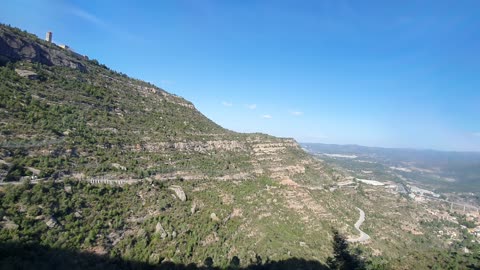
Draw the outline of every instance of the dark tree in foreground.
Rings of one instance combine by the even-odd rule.
[[[334,230],[333,233],[334,234],[333,241],[333,257],[328,257],[327,262],[328,266],[332,269],[344,270],[359,269],[365,269],[365,265],[364,261],[355,254],[352,254],[349,249],[347,240],[338,231]]]
[[[212,258],[211,257],[207,257],[204,261],[204,265],[208,268],[212,268],[214,263]]]
[[[231,260],[229,265],[229,269],[238,269],[240,266],[240,260],[237,256],[233,256],[233,258]]]

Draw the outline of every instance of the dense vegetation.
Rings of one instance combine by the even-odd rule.
[[[479,245],[473,245],[466,232],[464,242],[443,251],[426,248],[433,243],[421,237],[411,244],[410,251],[403,250],[399,257],[381,256],[371,256],[370,251],[361,246],[350,247],[341,235],[328,233],[330,222],[325,222],[325,229],[313,231],[304,225],[298,214],[287,208],[279,195],[285,189],[269,179],[260,179],[237,184],[199,181],[187,182],[147,182],[122,186],[91,185],[80,181],[67,180],[61,183],[47,182],[39,184],[24,183],[20,185],[5,186],[0,193],[0,215],[4,217],[1,223],[0,243],[24,248],[27,254],[34,253],[37,260],[46,260],[44,251],[35,252],[30,246],[38,244],[47,248],[69,252],[88,251],[88,259],[95,253],[114,261],[141,262],[151,266],[169,262],[179,265],[197,264],[205,265],[205,259],[209,257],[214,265],[222,268],[230,265],[233,258],[237,258],[242,266],[264,264],[274,261],[279,262],[294,257],[317,261],[317,266],[328,267],[332,269],[364,269],[395,269],[403,265],[417,265],[419,269],[435,266],[439,269],[455,269],[461,266],[478,266]],[[182,202],[171,195],[175,193],[167,188],[172,184],[181,185],[187,194],[187,202]],[[440,223],[423,225],[433,231],[444,226]],[[276,194],[261,192],[266,187],[272,187],[280,193]],[[2,259],[6,262],[24,255],[6,255]],[[471,253],[456,252],[469,246]],[[276,204],[272,204],[273,199],[278,200]]]
[[[216,206],[219,193],[206,192],[206,194],[190,195],[193,190],[205,184],[180,182],[188,192],[190,199],[186,202],[176,200],[164,182],[154,182],[123,186],[96,186],[77,181],[66,181],[62,183],[47,182],[40,184],[31,184],[26,182],[21,185],[7,186],[0,194],[0,214],[3,218],[3,228],[0,232],[0,243],[15,245],[41,245],[49,248],[72,251],[85,250],[112,258],[156,264],[168,261],[186,264],[193,262],[202,263],[204,259],[209,257],[218,266],[228,266],[233,258],[241,259],[244,265],[249,262],[258,264],[270,262],[270,255],[278,253],[284,246],[288,247],[292,240],[297,238],[295,229],[282,226],[280,230],[270,227],[275,235],[282,230],[283,237],[273,242],[268,239],[264,247],[260,242],[251,256],[249,249],[253,248],[251,242],[238,234],[243,218],[227,213],[231,211],[235,213],[234,207],[225,203],[220,207]],[[258,180],[236,186],[236,193],[242,201],[241,194],[251,194],[264,185],[276,185],[271,180]],[[290,246],[288,253],[276,258],[289,258],[288,254],[307,255],[303,249]],[[343,239],[336,235],[336,241],[343,241],[342,252],[348,252]],[[198,209],[192,212],[192,200],[197,204]],[[330,240],[325,238],[322,245],[327,246]],[[223,192],[231,186],[223,185]],[[258,223],[254,227],[264,226]],[[245,208],[245,215],[250,215]],[[298,223],[291,224],[298,227]],[[215,213],[214,219],[211,213]],[[335,261],[343,259],[339,257]]]

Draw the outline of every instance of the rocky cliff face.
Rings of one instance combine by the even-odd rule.
[[[280,180],[307,182],[309,174],[323,175],[322,180],[329,181],[329,175],[323,173],[322,165],[304,153],[294,139],[283,139],[261,134],[243,134],[225,130],[197,111],[192,103],[155,86],[112,71],[95,61],[90,61],[82,56],[46,42],[19,30],[0,25],[0,59],[3,63],[10,62],[14,69],[41,75],[43,80],[30,80],[28,76],[22,76],[3,68],[5,74],[2,83],[5,96],[0,115],[4,120],[3,127],[9,131],[0,134],[1,159],[10,164],[17,162],[21,168],[26,166],[39,170],[41,178],[71,176],[83,179],[120,179],[122,183],[128,180],[150,177],[163,180],[173,178],[194,179],[212,178],[222,180],[234,180],[251,179],[264,175]],[[20,153],[10,146],[23,139]],[[53,172],[51,160],[58,162]],[[21,89],[20,96],[15,88]]]
[[[85,72],[87,67],[77,58],[75,54],[67,50],[62,49],[54,44],[40,41],[31,35],[12,28],[0,27],[0,62],[19,61],[24,60],[32,62],[35,62],[50,66],[60,66],[73,68]]]

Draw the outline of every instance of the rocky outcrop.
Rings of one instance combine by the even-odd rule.
[[[67,194],[72,194],[72,186],[70,185],[66,185],[65,184],[64,189]]]
[[[5,221],[1,221],[0,223],[0,227],[4,228],[2,229],[10,230],[14,230],[18,229],[19,225],[18,225],[12,221],[8,219],[3,218],[5,219]]]
[[[46,219],[45,223],[49,228],[54,228],[60,225],[56,218],[52,216],[53,217],[50,217],[47,221]]]
[[[26,60],[39,63],[50,66],[61,66],[86,71],[85,65],[81,63],[80,57],[73,53],[59,47],[54,44],[42,43],[36,42],[36,40],[28,34],[24,33],[17,29],[13,29],[6,27],[0,25],[0,62],[4,62]]]
[[[211,213],[210,217],[212,221],[217,222],[221,221],[220,220],[215,213]]]
[[[193,152],[208,154],[218,152],[235,152],[250,157],[250,162],[253,166],[246,171],[241,169],[225,172],[221,175],[214,178],[221,181],[249,179],[260,175],[267,174],[272,178],[281,180],[285,178],[300,174],[305,174],[305,166],[307,165],[311,167],[312,159],[304,159],[297,154],[303,151],[296,141],[292,139],[276,138],[267,136],[253,135],[247,135],[247,136],[229,140],[215,140],[201,141],[197,140],[193,141],[151,142],[141,145],[130,146],[129,149],[133,151],[145,151],[155,153],[163,153],[168,156],[172,151],[192,153]],[[184,170],[166,173],[162,173],[155,175],[154,179],[163,180],[181,178],[185,180],[200,179],[208,177],[206,173]],[[175,161],[171,161],[170,165],[175,165]]]
[[[267,155],[272,155],[287,149],[288,148],[294,148],[298,149],[299,148],[298,143],[297,143],[293,140],[285,139],[284,141],[276,142],[260,142],[252,144],[253,151],[256,156]]]
[[[176,185],[173,185],[169,187],[169,189],[175,192],[177,198],[181,200],[182,201],[186,201],[186,195],[185,193],[181,187]]]
[[[243,151],[247,150],[246,146],[243,142],[234,140],[216,140],[214,141],[200,141],[178,142],[168,142],[152,143],[144,145],[143,149],[150,152],[160,152],[169,150],[173,150],[185,152],[190,151],[203,153],[215,150],[232,151]],[[133,147],[131,148],[137,149],[137,147]]]
[[[162,89],[157,87],[141,85],[135,84],[131,82],[128,82],[129,85],[139,91],[139,92],[144,94],[144,96],[148,96],[151,93],[157,94],[163,98],[166,101],[183,107],[191,109],[195,109],[195,106],[190,102],[180,97],[173,94],[171,94]]]
[[[163,227],[159,221],[156,225],[155,230],[155,234],[159,234],[162,239],[166,238],[168,235],[164,228]]]
[[[32,71],[28,70],[19,69],[15,69],[15,71],[19,76],[33,80],[37,80],[39,78],[38,74]]]
[[[160,91],[159,93],[164,96],[165,99],[169,102],[174,103],[183,107],[189,108],[191,109],[195,109],[194,105],[191,103],[175,95],[170,94],[164,91]]]
[[[248,140],[220,140],[198,141],[176,142],[166,142],[150,143],[143,145],[137,145],[129,147],[133,150],[142,150],[152,152],[160,152],[169,150],[202,152],[207,152],[216,150],[225,151],[248,151],[257,156],[276,154],[289,148],[300,149],[300,148],[297,142],[291,139],[278,139],[275,141],[270,141],[252,140],[246,139]],[[272,157],[271,160],[281,161],[281,159],[277,157]],[[267,159],[269,158],[262,157],[258,159]]]
[[[192,180],[203,179],[207,177],[205,174],[197,173],[193,173],[189,171],[174,171],[176,172],[168,173],[157,173],[154,177],[154,179],[162,181],[169,180],[179,179],[188,180]]]
[[[305,167],[300,165],[293,165],[289,166],[273,167],[269,168],[269,169],[271,177],[277,179],[282,178],[286,176],[292,176],[296,174],[304,174],[305,172]]]
[[[121,165],[117,163],[112,163],[111,166],[119,170],[125,171],[127,170],[126,167]]]
[[[195,212],[197,211],[197,205],[195,200],[192,204],[191,209],[191,213],[192,215],[196,213]]]

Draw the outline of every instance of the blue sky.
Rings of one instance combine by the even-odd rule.
[[[105,1],[15,0],[2,3],[0,21],[27,30],[43,38],[46,31],[52,30],[55,43],[69,45],[75,50],[133,77],[145,80],[192,101],[201,112],[226,128],[243,132],[259,131],[282,137],[293,137],[302,142],[318,142],[378,146],[480,151],[480,0],[447,1],[365,1],[331,0],[300,1],[264,0],[172,0],[150,1]]]

